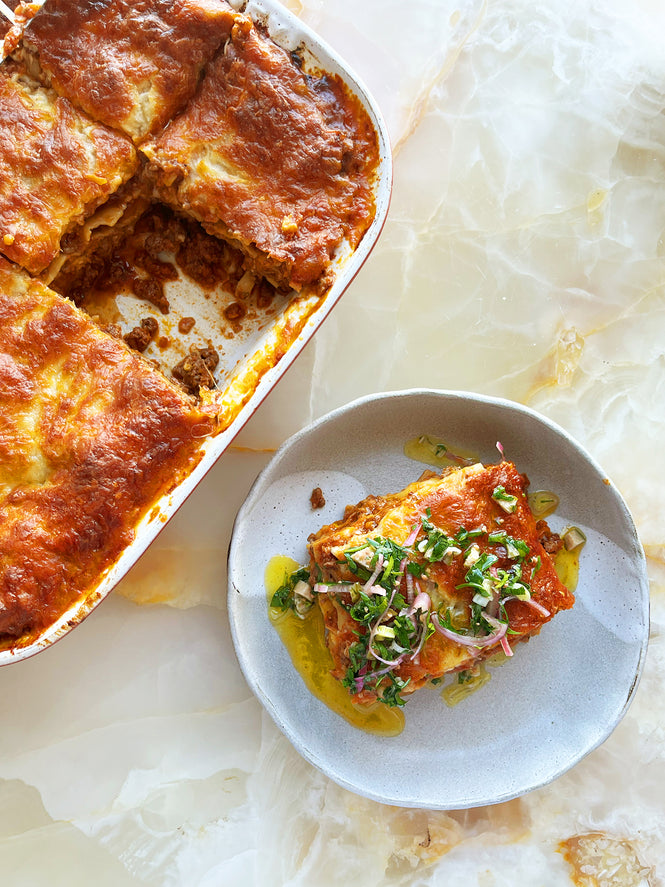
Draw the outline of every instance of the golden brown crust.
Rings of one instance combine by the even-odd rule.
[[[181,108],[195,91],[202,69],[229,34],[236,14],[223,0],[50,0],[31,22],[24,36],[25,48],[34,55],[43,75],[55,89],[100,121],[122,130],[137,141],[158,130]]]
[[[35,275],[43,271],[59,252],[61,239],[66,232],[78,225],[133,175],[138,166],[136,151],[128,139],[78,112],[69,101],[42,87],[26,75],[22,67],[6,60],[0,67],[0,251]]]
[[[102,332],[87,316],[37,281],[26,278],[0,259],[0,338],[3,344],[0,359],[0,641],[20,637],[23,644],[55,621],[67,608],[90,592],[133,537],[136,523],[159,496],[179,482],[198,460],[200,439],[212,426],[190,399],[119,341]]]
[[[371,184],[378,160],[377,136],[361,104],[333,76],[306,76],[286,52],[244,18],[234,26],[231,39],[210,65],[196,97],[161,137],[144,146],[153,165],[161,198],[195,216],[209,232],[236,242],[277,286],[287,284],[297,289],[320,279],[339,244],[345,239],[355,247],[375,215]]]

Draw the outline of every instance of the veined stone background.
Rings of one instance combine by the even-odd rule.
[[[121,586],[82,626],[44,655],[0,671],[0,871],[10,887],[228,887],[378,887],[464,884],[468,887],[602,887],[656,887],[665,875],[665,328],[665,8],[660,0],[291,0],[286,4],[336,48],[374,92],[387,121],[394,147],[395,181],[390,217],[373,254],[328,321],[222,459]],[[404,810],[367,801],[336,786],[299,757],[247,689],[235,659],[225,609],[226,555],[233,519],[254,478],[283,440],[311,420],[364,393],[414,387],[462,389],[512,398],[539,410],[575,435],[603,466],[628,501],[648,556],[652,593],[652,631],[645,673],[630,712],[607,742],[553,784],[507,804],[459,812]],[[560,851],[566,839],[578,873]],[[380,766],[408,766],[397,759]]]

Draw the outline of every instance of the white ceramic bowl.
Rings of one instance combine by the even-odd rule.
[[[248,683],[286,736],[306,759],[344,787],[379,801],[406,806],[453,809],[505,801],[552,781],[604,741],[623,717],[634,694],[643,665],[648,639],[649,609],[645,559],[632,519],[619,493],[590,455],[560,427],[517,403],[465,393],[417,390],[366,397],[327,415],[286,442],[256,482],[237,517],[229,554],[229,614],[237,654]],[[305,563],[307,535],[342,515],[344,507],[369,494],[393,493],[418,477],[425,466],[404,456],[405,442],[428,433],[477,454],[481,461],[497,462],[496,441],[501,441],[508,458],[530,477],[531,489],[553,489],[560,497],[559,509],[547,520],[555,531],[574,524],[586,533],[574,608],[558,614],[537,637],[516,649],[514,658],[502,668],[492,669],[490,682],[454,708],[446,706],[435,688],[419,690],[406,702],[406,729],[394,739],[372,735],[353,727],[307,691],[268,616],[264,571],[271,556],[283,554]],[[314,486],[321,486],[327,503],[322,510],[312,511],[309,497]]]

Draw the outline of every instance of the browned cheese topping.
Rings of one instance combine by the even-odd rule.
[[[228,37],[237,14],[222,0],[65,0],[50,0],[30,23],[25,36],[27,62],[58,91],[98,120],[124,131],[137,141],[160,129],[180,110],[195,91],[201,72],[222,42]]]
[[[118,340],[102,332],[85,314],[41,284],[13,271],[6,261],[0,260],[0,553],[0,645],[21,637],[23,643],[46,627],[88,590],[133,538],[135,524],[159,496],[173,487],[196,462],[201,435],[212,432],[212,425],[188,398]]]
[[[357,103],[333,76],[311,76],[302,72],[290,56],[247,20],[239,20],[233,29],[230,41],[209,67],[196,97],[161,137],[147,144],[144,150],[152,161],[159,193],[166,202],[184,207],[211,232],[238,244],[247,254],[255,268],[278,286],[300,287],[320,281],[343,238],[356,245],[375,215],[371,183],[379,159],[375,131]]]

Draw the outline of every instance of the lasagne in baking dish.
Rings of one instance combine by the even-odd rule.
[[[67,239],[74,241],[96,211],[121,189],[135,174],[139,166],[137,154],[130,140],[77,110],[68,100],[41,86],[17,63],[7,60],[0,67],[0,252],[35,275],[45,272],[61,253],[61,249],[68,250]]]
[[[240,18],[233,27],[230,39],[208,68],[197,96],[163,133],[143,147],[151,162],[159,198],[197,218],[209,232],[232,242],[245,252],[249,266],[278,286],[299,289],[312,283],[326,289],[325,273],[338,246],[345,240],[354,248],[373,219],[372,177],[378,160],[375,132],[357,104],[333,76],[307,76],[288,53],[276,45],[248,19]]]
[[[289,53],[272,41],[267,29],[222,0],[49,0],[4,46],[12,54],[0,64],[0,387],[0,649],[26,646],[81,605],[73,622],[85,615],[95,590],[159,499],[182,480],[202,457],[204,439],[229,427],[264,376],[283,356],[328,292],[338,255],[354,250],[373,220],[379,137],[364,107],[337,76],[308,66],[305,48]],[[258,330],[244,354],[232,345],[245,334],[244,321]],[[183,292],[199,299],[198,310],[183,302]]]
[[[171,489],[198,460],[200,438],[211,432],[211,423],[178,387],[166,379],[122,342],[108,335],[71,303],[0,258],[0,647],[35,637],[89,590],[105,569],[113,563],[132,538],[135,525],[159,496]]]
[[[453,672],[467,672],[498,651],[512,657],[514,645],[535,636],[556,613],[573,606],[574,596],[559,580],[551,555],[562,543],[543,521],[535,520],[526,498],[527,479],[507,460],[495,465],[476,464],[425,477],[392,496],[370,496],[346,510],[343,519],[320,530],[309,539],[310,564],[306,570],[297,572],[272,600],[274,605],[304,609],[313,604],[322,610],[327,644],[334,663],[333,673],[360,704],[379,700],[389,705],[402,705],[406,696],[428,682]]]

